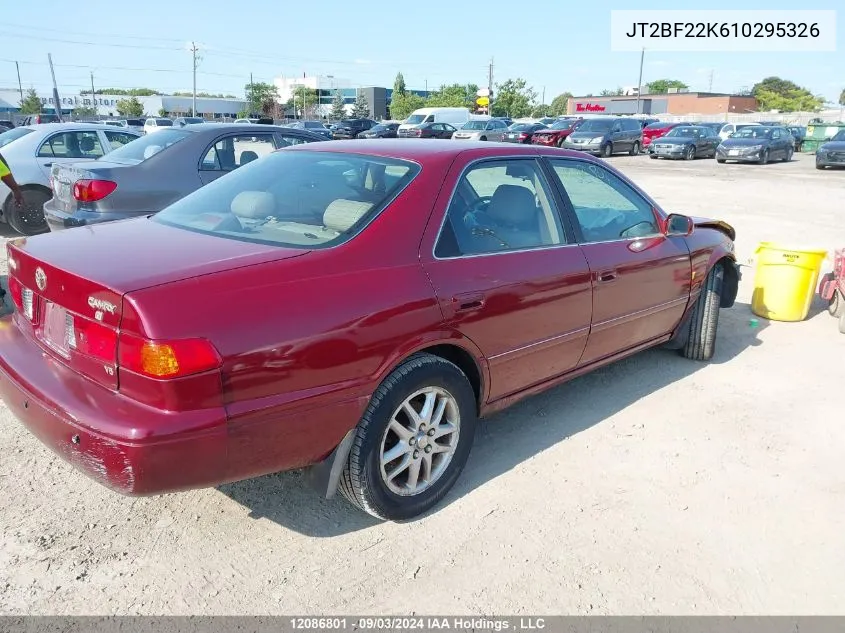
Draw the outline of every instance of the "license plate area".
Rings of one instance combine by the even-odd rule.
[[[45,345],[66,359],[70,359],[70,341],[74,339],[73,320],[65,309],[49,301],[45,301],[44,306],[41,337]]]
[[[732,156],[736,156],[739,154],[739,150],[731,149],[733,150],[729,150],[728,155]]]

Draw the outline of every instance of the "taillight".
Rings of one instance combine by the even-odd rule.
[[[528,134],[524,132],[522,132],[519,137],[520,139],[524,139],[527,138]]]
[[[8,283],[9,291],[12,297],[14,303],[17,309],[22,312],[24,307],[23,300],[23,286],[17,278],[13,277],[8,277]]]
[[[191,375],[218,368],[221,364],[221,357],[211,343],[204,339],[185,339],[164,341],[144,339],[121,333],[118,346],[118,360],[119,366],[133,372],[154,378],[173,378]]]
[[[70,314],[66,315],[66,339],[69,347],[83,354],[111,363],[115,361],[117,346],[117,335],[116,331],[97,322],[82,318],[76,318]]]
[[[72,195],[77,201],[84,202],[92,202],[100,200],[106,197],[116,190],[117,185],[114,181],[102,180],[82,179],[74,183]]]

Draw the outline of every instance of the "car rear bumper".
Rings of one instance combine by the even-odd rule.
[[[134,402],[77,374],[45,352],[15,325],[11,315],[0,319],[0,396],[19,421],[45,445],[82,472],[115,491],[129,495],[143,495],[205,487],[219,483],[226,473],[227,419],[223,407],[183,412],[165,412]]]
[[[89,211],[78,209],[71,214],[56,209],[52,199],[44,204],[43,210],[46,221],[50,230],[54,232],[70,228],[126,219],[133,217],[122,213],[112,211],[98,212]]]

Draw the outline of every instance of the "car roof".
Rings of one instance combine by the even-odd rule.
[[[61,123],[56,122],[52,123],[36,124],[22,126],[18,126],[40,131],[55,131],[64,129],[68,130],[81,129],[90,129],[94,126],[99,126],[104,125],[100,122],[63,122]]]
[[[595,162],[600,162],[593,157],[578,151],[532,145],[504,143],[495,143],[480,141],[455,142],[447,139],[433,139],[423,142],[413,139],[355,139],[337,143],[324,143],[302,144],[285,148],[284,151],[314,151],[359,154],[416,161],[431,157],[456,157],[463,152],[471,150],[485,150],[485,154],[490,157],[503,156],[536,156],[541,155],[574,157]]]
[[[265,125],[229,123],[213,122],[206,122],[200,125],[178,128],[181,131],[197,134],[224,131],[243,131],[252,133],[256,133],[262,130],[284,131],[290,133],[291,128],[287,128],[277,125]]]

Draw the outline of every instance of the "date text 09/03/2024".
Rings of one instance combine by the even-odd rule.
[[[318,631],[343,630],[368,631],[432,631],[439,630],[462,631],[538,631],[546,628],[545,618],[532,617],[496,618],[450,616],[436,617],[432,616],[396,617],[392,616],[378,617],[298,617],[290,618],[291,630],[309,630]]]

